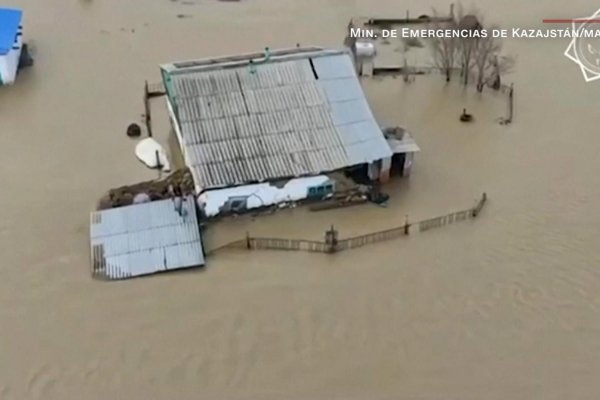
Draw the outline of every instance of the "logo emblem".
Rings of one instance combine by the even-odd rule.
[[[600,8],[592,16],[584,18],[576,19],[572,21],[572,30],[578,34],[571,41],[564,55],[579,65],[586,83],[600,79],[600,41],[591,33],[590,37],[587,37],[581,33],[585,31],[593,31],[600,30]]]

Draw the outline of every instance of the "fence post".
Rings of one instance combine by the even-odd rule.
[[[484,192],[482,195],[482,196],[477,205],[473,208],[472,213],[472,217],[474,218],[478,216],[485,203],[487,200],[487,194]]]
[[[337,251],[338,237],[338,232],[335,230],[333,225],[332,224],[330,228],[325,234],[325,241],[328,246],[328,251],[329,253],[333,253]]]

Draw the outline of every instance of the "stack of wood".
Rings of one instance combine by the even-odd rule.
[[[101,210],[125,206],[133,204],[136,196],[143,195],[153,201],[171,198],[172,194],[169,189],[170,186],[178,194],[185,196],[195,194],[195,189],[193,179],[190,170],[186,168],[176,171],[162,179],[142,182],[109,190],[98,202],[97,209]]]
[[[312,211],[319,211],[331,209],[342,208],[365,203],[368,202],[368,197],[365,189],[358,189],[354,189],[340,192],[336,192],[333,197],[327,200],[311,205],[309,209]]]

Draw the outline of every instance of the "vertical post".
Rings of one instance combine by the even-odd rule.
[[[333,253],[337,251],[338,237],[338,232],[335,230],[333,225],[331,225],[330,229],[326,232],[325,237],[325,241],[328,247],[328,251],[329,253]]]
[[[409,235],[410,233],[410,225],[408,221],[408,215],[406,215],[405,218],[404,233],[405,235]]]
[[[155,151],[156,163],[156,167],[158,171],[159,180],[162,176],[162,171],[163,165],[162,165],[160,160],[159,151],[157,150]]]
[[[246,246],[249,251],[251,248],[251,244],[250,235],[248,231],[246,231]]]
[[[507,122],[511,123],[513,119],[514,103],[514,83],[511,83],[511,87],[510,85],[508,100],[509,104],[509,110]]]
[[[144,117],[147,130],[149,138],[153,136],[152,132],[151,121],[151,112],[149,102],[149,98],[150,98],[148,81],[146,79],[144,87],[144,107],[145,115]]]
[[[484,205],[487,200],[487,194],[484,192],[482,195],[482,196],[478,203],[472,211],[471,215],[472,215],[473,218],[476,218],[479,214]]]

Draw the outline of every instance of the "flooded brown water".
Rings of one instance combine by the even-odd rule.
[[[204,272],[174,274],[109,284],[92,281],[89,274],[88,212],[106,188],[154,177],[133,158],[134,143],[124,137],[125,124],[140,117],[142,80],[158,80],[159,62],[302,44],[340,46],[349,16],[360,14],[404,15],[406,7],[417,13],[427,11],[418,1],[278,0],[242,0],[239,4],[202,0],[190,5],[166,0],[11,1],[7,4],[25,8],[25,30],[36,46],[36,66],[22,75],[16,86],[0,90],[0,142],[2,194],[0,204],[0,399],[7,399],[327,399],[597,399],[600,395],[600,270],[600,218],[597,211],[600,200],[600,124],[598,84],[584,82],[577,67],[563,56],[566,39],[509,39],[507,48],[516,55],[516,123],[506,128],[493,121],[504,114],[504,99],[490,94],[481,97],[424,77],[406,87],[399,78],[364,83],[377,118],[409,127],[422,149],[409,182],[393,183],[390,208],[363,207],[313,214],[297,209],[252,222],[243,219],[225,224],[210,237],[217,242],[236,238],[245,231],[318,239],[329,223],[336,223],[344,236],[403,223],[405,214],[418,219],[468,207],[485,190],[491,198],[480,219],[334,256],[268,252],[220,254]],[[541,19],[589,16],[599,5],[589,1],[554,2],[490,1],[478,2],[490,20],[506,26],[539,27]],[[477,120],[468,126],[460,124],[457,117],[465,106]]]

